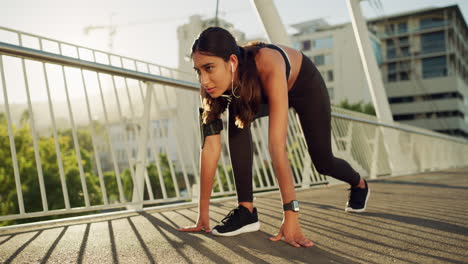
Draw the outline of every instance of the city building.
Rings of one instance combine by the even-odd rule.
[[[301,51],[314,62],[321,74],[327,86],[332,104],[338,104],[346,99],[351,103],[356,103],[361,101],[365,103],[371,102],[371,97],[361,62],[351,23],[335,25],[330,25],[323,19],[315,19],[292,25],[298,32],[291,36],[292,41],[295,48]],[[374,35],[370,34],[376,57],[378,63],[381,63],[379,39]]]
[[[369,29],[377,35],[381,41],[382,53],[381,71],[394,120],[403,123],[433,130],[460,137],[468,138],[468,59],[467,25],[457,4],[445,7],[416,10],[373,19],[368,21]]]
[[[416,10],[368,20],[369,34],[376,60],[381,69],[382,77],[390,105],[394,120],[403,123],[453,135],[468,138],[468,72],[467,27],[458,5],[444,7]],[[328,88],[332,104],[338,104],[344,100],[353,103],[361,102],[367,103],[372,101],[363,69],[351,23],[329,25],[324,19],[315,19],[292,25],[298,31],[291,36],[294,47],[300,50],[314,62],[321,73]],[[189,23],[178,28],[179,44],[179,70],[192,71],[191,61],[188,56],[194,39],[205,28],[215,24],[214,19],[202,20],[200,16],[192,16]],[[241,44],[248,43],[243,32],[234,30],[233,25],[224,21],[219,21],[219,25],[231,31]],[[193,109],[198,103],[195,98],[190,101],[184,100],[185,109]]]
[[[113,159],[111,153],[113,150],[118,167],[121,170],[128,168],[130,163],[132,166],[136,165],[139,143],[139,135],[141,127],[137,121],[127,120],[123,123],[120,122],[108,125],[110,143],[104,138],[99,137],[98,144],[103,170],[105,171],[113,169]],[[145,152],[147,161],[154,163],[155,157],[163,154],[174,163],[178,163],[179,159],[177,153],[177,139],[175,136],[175,123],[173,119],[162,118],[164,119],[154,120],[150,121],[150,125],[148,137],[148,141]],[[110,148],[109,143],[112,144],[112,151]]]

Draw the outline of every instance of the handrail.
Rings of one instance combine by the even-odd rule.
[[[368,120],[343,114],[331,112],[333,117],[345,119],[363,123],[369,124],[391,128],[413,133],[419,134],[427,136],[440,138],[457,142],[465,144],[468,144],[468,140],[466,140],[459,138],[448,136],[443,134],[439,134],[435,132],[430,132],[420,131],[419,129],[411,128],[406,128],[392,124],[376,121]]]
[[[93,51],[91,52],[97,52],[102,54],[106,54],[108,56],[113,56],[132,61],[146,64],[148,62],[124,56],[109,52],[95,49],[91,49],[91,48],[62,41],[46,37],[41,36],[26,32],[12,29],[0,26],[0,31],[10,32],[11,33],[16,34],[19,36],[17,37],[26,36],[39,39],[40,40],[44,40],[55,43],[60,44],[66,45],[81,49]],[[175,70],[166,66],[155,64],[151,64],[152,66],[156,66],[156,67],[168,70]],[[179,72],[187,74],[189,72],[185,72],[178,70]],[[22,46],[24,45],[19,45]]]
[[[130,70],[109,65],[82,60],[70,57],[14,45],[2,42],[0,42],[0,53],[12,56],[61,64],[63,65],[101,72],[111,74],[115,74],[120,76],[152,82],[160,83],[168,85],[173,85],[182,88],[194,91],[198,91],[199,87],[196,83],[175,79],[153,74]],[[468,143],[468,141],[463,139],[435,133],[436,132],[423,132],[418,129],[404,128],[393,124],[363,119],[339,113],[332,113],[332,116],[374,125],[378,125],[386,127],[428,136],[431,136],[454,141],[461,143]]]
[[[160,83],[167,85],[174,85],[178,87],[194,91],[198,90],[200,88],[196,83],[175,79],[153,74],[140,72],[103,64],[88,61],[61,55],[20,46],[13,45],[8,43],[0,42],[0,54],[3,54],[22,58],[54,63],[74,67],[105,73],[118,75],[124,77],[143,80],[144,81]]]

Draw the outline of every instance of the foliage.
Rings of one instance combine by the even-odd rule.
[[[73,134],[71,130],[59,131],[55,140],[54,134],[37,136],[36,139],[39,153],[34,152],[34,139],[31,132],[29,114],[26,110],[22,115],[18,127],[12,126],[22,195],[26,213],[44,211],[38,172],[42,171],[44,182],[44,188],[46,193],[48,210],[65,209],[65,201],[64,188],[68,193],[70,207],[85,207],[85,195],[82,183],[83,176],[89,197],[90,206],[103,204],[103,200],[101,186],[95,163],[96,158],[93,151],[92,137],[87,129],[78,127],[76,135],[80,148],[81,163],[83,170],[80,172]],[[0,215],[10,215],[19,213],[18,195],[17,190],[9,137],[7,120],[4,114],[0,112]],[[159,170],[167,192],[168,197],[175,197],[175,187],[172,180],[168,157],[161,154],[158,159],[160,170],[153,164],[149,165],[147,169],[149,178],[151,182],[155,200],[163,197],[158,172]],[[103,171],[103,179],[108,199],[111,204],[121,200],[116,175],[113,171]],[[123,202],[132,200],[133,188],[133,182],[130,168],[125,168],[118,176],[121,180],[124,198]],[[30,222],[39,219],[20,219],[0,222],[0,226]],[[179,190],[187,189],[181,172],[174,172],[179,185]],[[39,218],[41,220],[54,219],[70,216],[57,215]],[[95,130],[104,131],[103,127],[98,124],[94,124]],[[148,191],[145,184],[145,199],[149,198]],[[61,160],[57,156],[57,149],[59,149]],[[66,181],[66,186],[62,184],[62,178]],[[39,161],[36,160],[36,155],[40,157]],[[39,165],[43,170],[38,170]],[[193,175],[188,176],[193,180]]]
[[[348,99],[344,99],[344,100],[340,102],[337,106],[339,107],[353,111],[359,112],[375,116],[376,114],[374,107],[372,103],[368,103],[364,104],[361,100],[357,103],[352,104],[348,102]]]

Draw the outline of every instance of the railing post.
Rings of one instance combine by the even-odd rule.
[[[304,167],[302,173],[302,179],[301,188],[305,189],[310,187],[311,179],[312,173],[313,175],[312,168],[312,163],[311,159],[307,154],[304,158]]]
[[[144,108],[143,117],[141,121],[139,137],[138,150],[136,164],[135,182],[134,184],[132,201],[139,204],[136,204],[129,207],[136,210],[142,210],[143,206],[144,194],[144,178],[146,169],[148,138],[148,130],[150,121],[151,99],[152,95],[153,87],[152,83],[147,83],[146,96],[144,102]]]
[[[382,130],[378,128],[380,127],[376,127],[375,132],[376,134],[373,141],[373,150],[371,164],[370,175],[369,175],[371,179],[376,179],[377,177],[378,164],[379,152],[379,148],[380,132]]]

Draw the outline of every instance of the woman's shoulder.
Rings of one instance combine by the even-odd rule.
[[[284,61],[282,55],[275,50],[267,48],[263,48],[258,51],[256,56],[255,57],[256,64],[259,71],[262,71],[262,69],[271,69],[277,67],[284,67]]]

